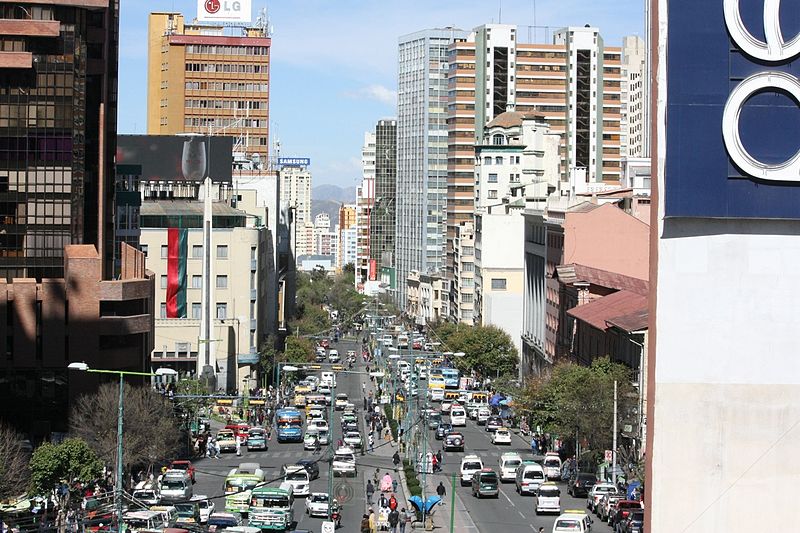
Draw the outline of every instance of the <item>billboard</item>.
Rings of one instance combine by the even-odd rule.
[[[658,154],[665,159],[664,186],[665,217],[686,217],[798,219],[800,215],[800,154],[797,140],[800,136],[800,36],[800,10],[789,8],[795,3],[770,1],[721,0],[717,1],[667,2],[667,47],[661,61],[666,61],[666,81],[661,79],[662,88],[666,84],[666,153]]]
[[[116,165],[136,165],[141,167],[141,181],[190,181],[199,182],[203,180],[210,170],[210,175],[213,181],[231,183],[232,179],[233,137],[190,135],[185,136],[151,135],[118,135],[117,142]]]
[[[286,166],[291,167],[306,167],[310,166],[310,158],[294,157],[287,157],[283,158],[278,158],[278,165],[282,167]]]
[[[197,20],[200,22],[219,22],[242,23],[249,23],[252,18],[252,13],[251,0],[197,0]]]

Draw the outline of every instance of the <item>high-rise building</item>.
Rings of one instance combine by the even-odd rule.
[[[378,267],[382,269],[393,269],[395,265],[394,255],[395,248],[396,177],[397,163],[396,158],[397,136],[397,121],[393,119],[382,119],[376,125],[375,133],[376,141],[375,147],[376,159],[375,188],[374,204],[370,224],[370,259],[376,261]]]
[[[312,175],[309,169],[304,166],[296,165],[298,166],[282,166],[279,171],[280,179],[280,185],[281,203],[287,205],[295,211],[295,219],[299,226],[306,224],[313,225],[311,212],[312,204]]]
[[[338,248],[337,267],[341,269],[350,262],[355,265],[356,257],[356,205],[351,204],[349,205],[342,205],[339,210],[338,225],[339,229],[338,234]]]
[[[50,432],[67,432],[71,399],[97,389],[99,374],[67,371],[68,363],[82,361],[92,368],[147,371],[152,343],[153,275],[145,270],[143,253],[121,243],[118,266],[113,265],[114,222],[118,51],[118,3],[57,0],[19,2],[0,2],[0,251],[0,338],[4,350],[0,362],[0,382],[13,385],[0,387],[0,418],[18,427],[33,441],[49,440]]]
[[[157,12],[149,15],[148,44],[148,99],[147,130],[149,134],[218,133],[236,137],[236,151],[257,155],[266,162],[269,154],[269,76],[271,40],[264,27],[251,27],[244,30],[245,36],[226,35],[224,26],[208,24],[186,23],[181,13]]]
[[[406,279],[412,271],[419,273],[435,273],[443,270],[445,258],[445,212],[447,192],[447,150],[448,47],[456,39],[465,39],[469,33],[452,28],[422,30],[399,38],[398,53],[397,186],[397,223],[396,262],[399,296],[399,302],[406,302]]]
[[[622,85],[621,100],[623,107],[621,115],[621,131],[620,140],[622,157],[646,157],[646,139],[648,135],[645,117],[646,91],[650,89],[646,79],[646,54],[644,41],[639,36],[627,36],[623,38],[622,57]]]

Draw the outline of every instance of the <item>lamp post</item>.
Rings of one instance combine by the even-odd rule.
[[[95,373],[116,374],[119,378],[119,397],[118,402],[117,437],[116,473],[115,488],[115,501],[117,525],[118,531],[121,530],[123,507],[122,503],[123,455],[123,429],[124,407],[124,376],[128,375],[139,376],[156,376],[177,375],[177,370],[166,368],[159,368],[155,373],[147,372],[124,371],[101,369],[92,369],[84,362],[73,362],[68,365],[69,370],[74,370]]]
[[[277,386],[276,399],[276,405],[279,405],[281,397],[281,368],[285,372],[295,372],[299,370],[298,366],[294,366],[287,362],[280,363],[280,361],[276,366],[277,371],[276,388]]]

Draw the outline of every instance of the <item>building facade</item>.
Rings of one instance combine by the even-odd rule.
[[[370,250],[371,246],[370,239],[370,229],[374,202],[375,182],[374,177],[365,177],[357,188],[356,195],[356,246],[355,279],[356,289],[363,294],[366,284],[370,281]]]
[[[397,210],[397,229],[396,260],[400,302],[406,302],[405,280],[412,270],[423,273],[435,273],[443,270],[445,258],[447,175],[447,155],[448,71],[447,53],[449,45],[456,39],[467,37],[467,32],[453,28],[425,30],[400,37],[398,45]]]
[[[370,259],[377,262],[378,266],[382,268],[394,268],[396,216],[397,142],[397,121],[393,119],[378,120],[375,131],[376,168],[374,204],[370,221]]]
[[[224,26],[186,23],[182,14],[158,12],[150,14],[148,22],[148,95],[147,130],[149,134],[174,134],[183,133],[216,134],[224,130],[225,135],[235,136],[237,151],[250,155],[255,153],[265,162],[269,156],[269,77],[271,40],[263,28],[246,28],[244,37],[226,34]]]
[[[357,223],[356,214],[357,208],[355,204],[343,205],[339,208],[338,224],[338,245],[337,268],[341,269],[348,264],[353,264],[355,267],[357,248]]]
[[[407,306],[408,314],[413,318],[416,325],[421,327],[449,319],[449,300],[450,296],[449,283],[441,274],[422,274],[413,270],[406,279],[407,291]]]

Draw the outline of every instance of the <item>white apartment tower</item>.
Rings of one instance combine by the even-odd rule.
[[[370,227],[375,194],[376,158],[376,132],[365,132],[364,137],[364,144],[362,148],[362,183],[357,187],[356,198],[355,272],[355,281],[356,289],[360,292],[364,292],[366,282],[369,281],[370,265]]]
[[[623,38],[622,69],[622,93],[621,134],[620,138],[622,157],[647,157],[646,148],[647,126],[645,122],[645,95],[648,85],[645,78],[646,72],[645,43],[639,36],[627,36]]]
[[[282,166],[279,171],[281,181],[280,185],[281,203],[289,206],[295,209],[295,220],[298,226],[312,223],[311,211],[312,207],[312,176],[310,170],[304,166]]]
[[[406,307],[406,280],[411,271],[434,273],[443,270],[445,262],[445,248],[448,152],[448,48],[455,40],[467,38],[468,33],[454,28],[424,30],[400,37],[398,47],[397,169],[396,206],[396,263],[400,308]]]

